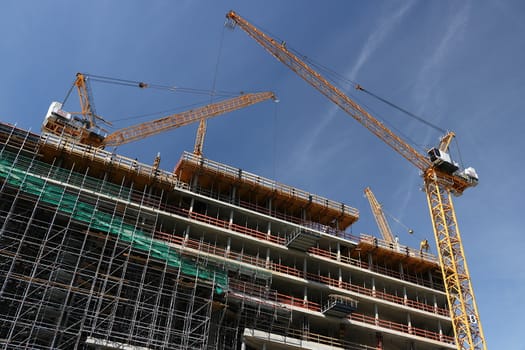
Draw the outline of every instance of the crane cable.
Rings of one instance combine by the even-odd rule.
[[[189,88],[156,84],[147,83],[139,81],[129,80],[89,74],[84,74],[87,76],[98,82],[118,85],[138,87],[141,88],[150,88],[162,90],[166,90],[176,92],[192,93],[197,94],[201,94],[208,95],[213,94],[225,97],[229,97],[238,95],[239,94],[234,92],[220,91],[212,91],[204,89]]]
[[[444,134],[446,133],[446,130],[445,130],[434,124],[422,118],[391,102],[365,89],[360,85],[356,83],[356,89],[362,91],[392,107],[406,114],[411,117],[432,128]]]

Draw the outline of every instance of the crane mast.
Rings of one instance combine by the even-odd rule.
[[[369,187],[364,190],[365,195],[369,202],[372,212],[377,224],[381,234],[384,240],[388,243],[394,243],[395,240],[390,227],[382,209],[382,207]]]
[[[390,130],[382,123],[368,113],[336,87],[287,49],[285,43],[280,43],[257,28],[233,11],[226,14],[232,26],[237,25],[278,60],[288,67],[347,113],[419,169],[423,174],[428,204],[438,251],[457,348],[461,350],[472,349],[486,349],[486,345],[463,248],[452,200],[452,194],[459,195],[467,188],[477,185],[477,176],[456,172],[453,163],[445,161],[440,157],[446,152],[454,133],[449,133],[444,136],[438,149],[429,150],[430,159],[420,153]]]

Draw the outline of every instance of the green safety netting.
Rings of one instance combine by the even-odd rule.
[[[17,187],[22,191],[39,197],[40,201],[56,206],[57,210],[69,215],[74,219],[89,224],[90,229],[106,232],[116,236],[122,241],[128,242],[136,249],[147,252],[153,257],[164,260],[169,265],[180,269],[183,274],[207,280],[215,280],[217,293],[223,293],[224,289],[228,287],[228,278],[226,272],[199,265],[187,259],[182,258],[180,254],[173,249],[165,242],[148,237],[144,232],[125,222],[120,218],[99,210],[93,205],[80,201],[78,196],[67,192],[65,187],[49,183],[37,175],[28,171],[29,167],[43,169],[53,170],[49,165],[41,162],[28,160],[18,155],[16,164],[15,157],[5,150],[0,156],[0,177],[4,178],[11,185]],[[55,180],[63,176],[53,177]],[[46,175],[51,173],[45,171]]]

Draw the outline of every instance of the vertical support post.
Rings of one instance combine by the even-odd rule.
[[[270,266],[270,250],[268,247],[266,250],[266,266],[264,267],[269,268]]]
[[[376,350],[382,350],[383,348],[383,338],[382,333],[378,332],[376,332]]]
[[[306,255],[303,260],[303,276],[306,280],[307,278],[307,260]]]
[[[231,237],[228,237],[227,240],[226,253],[225,251],[226,255],[225,257],[228,257],[230,255],[231,247]]]

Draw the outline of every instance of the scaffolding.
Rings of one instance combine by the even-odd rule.
[[[39,135],[0,122],[0,349],[184,349],[337,348],[363,350],[378,349],[379,342],[398,347],[410,340],[424,344],[431,350],[451,348],[450,321],[437,264],[431,255],[422,255],[407,247],[393,248],[367,235],[355,236],[344,230],[358,219],[358,211],[346,205],[185,152],[172,173],[108,151],[70,142],[49,134]]]
[[[119,348],[142,349],[157,348],[206,349],[214,296],[224,294],[228,281],[225,272],[213,266],[184,257],[165,242],[152,238],[156,217],[139,202],[131,202],[130,197],[133,192],[128,188],[107,182],[39,161],[36,152],[30,157],[34,135],[13,128],[0,153],[0,216],[2,223],[0,234],[0,314],[0,349],[35,348],[47,349],[64,348]],[[145,224],[146,219],[152,220],[152,225]]]

